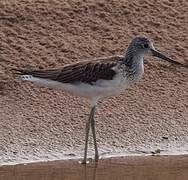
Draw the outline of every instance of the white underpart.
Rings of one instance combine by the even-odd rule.
[[[93,100],[93,102],[94,104],[99,98],[106,97],[119,94],[122,90],[126,88],[126,84],[124,84],[124,88],[122,85],[121,87],[121,78],[120,76],[116,76],[113,80],[105,80],[99,79],[101,80],[96,81],[96,83],[92,85],[84,83],[78,83],[74,84],[66,83],[62,83],[60,82],[47,79],[40,78],[34,77],[31,75],[23,75],[22,74],[21,79],[34,82],[37,84],[42,85],[53,88],[57,89],[61,89],[69,92],[76,95],[85,97],[89,98]]]

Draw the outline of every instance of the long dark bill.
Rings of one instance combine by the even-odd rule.
[[[184,67],[188,67],[186,65],[179,62],[175,61],[171,59],[159,52],[153,49],[151,49],[152,55],[156,57],[160,58],[167,61],[177,65],[180,65]]]

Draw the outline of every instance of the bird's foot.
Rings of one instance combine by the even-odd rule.
[[[99,158],[99,155],[95,155],[95,160],[94,158],[95,162],[98,162]]]
[[[85,165],[89,163],[90,161],[85,159],[81,161],[79,161],[79,163],[84,165],[85,163]]]

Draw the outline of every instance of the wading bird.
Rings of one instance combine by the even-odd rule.
[[[98,161],[99,156],[98,152],[95,129],[95,121],[94,116],[98,100],[105,97],[114,96],[119,94],[130,85],[140,80],[144,72],[143,58],[147,54],[154,56],[175,64],[184,66],[184,65],[167,57],[155,49],[151,41],[144,37],[135,37],[130,43],[124,54],[121,56],[114,56],[103,58],[99,58],[87,61],[82,61],[72,64],[66,65],[60,68],[55,69],[43,70],[38,70],[16,69],[18,74],[20,75],[21,79],[34,82],[39,84],[64,90],[79,96],[87,97],[91,102],[91,108],[89,117],[86,123],[85,146],[83,163],[85,164],[87,161],[88,139],[90,128],[91,127],[94,142],[95,154],[95,161]]]

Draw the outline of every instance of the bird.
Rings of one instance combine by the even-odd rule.
[[[86,122],[85,133],[85,139],[84,156],[81,164],[86,164],[87,162],[88,140],[90,129],[91,128],[93,138],[95,154],[94,158],[95,162],[98,162],[99,156],[96,136],[95,123],[95,117],[96,107],[99,100],[112,96],[116,96],[126,89],[132,84],[136,83],[141,79],[144,72],[144,55],[150,55],[156,57],[177,65],[184,66],[185,65],[166,56],[159,51],[154,48],[152,41],[148,38],[141,36],[137,36],[132,39],[122,55],[113,56],[105,57],[101,57],[89,60],[85,60],[63,66],[59,68],[49,69],[36,70],[26,69],[14,69],[19,76],[22,80],[31,81],[37,84],[63,90],[75,95],[84,97],[90,100],[90,111],[88,119]]]

